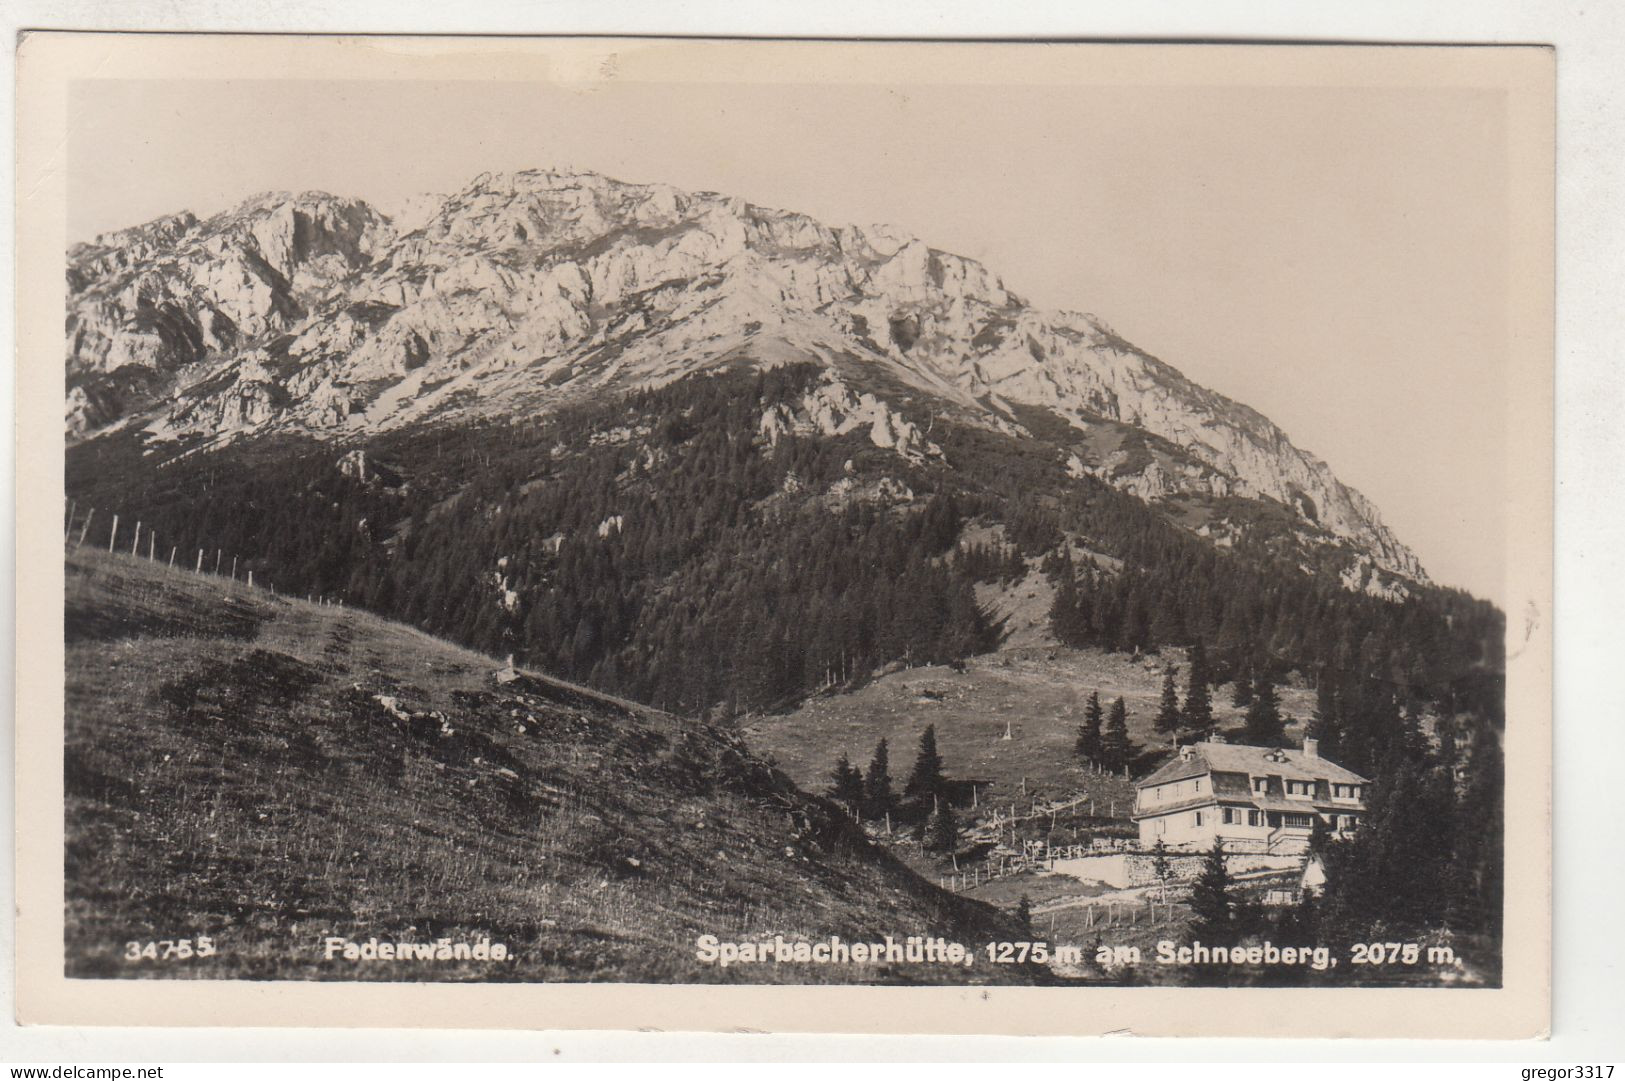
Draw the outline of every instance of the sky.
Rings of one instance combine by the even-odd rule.
[[[417,193],[452,193],[482,172],[554,166],[738,195],[760,205],[806,212],[832,225],[886,223],[991,267],[1011,290],[1042,307],[1087,311],[1199,383],[1257,408],[1369,498],[1437,581],[1501,600],[1504,576],[1508,238],[1505,102],[1500,91],[1466,88],[1165,84],[1150,70],[1140,85],[770,82],[503,81],[223,80],[83,81],[70,94],[67,185],[70,242],[184,209],[206,216],[265,190],[323,190],[393,208]]]

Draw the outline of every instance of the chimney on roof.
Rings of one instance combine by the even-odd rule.
[[[1214,733],[1207,737],[1207,742],[1215,744],[1223,744],[1227,742],[1225,738],[1222,734]]]
[[[1195,749],[1193,745],[1187,744],[1180,747],[1179,752],[1180,759],[1188,760],[1193,758],[1195,753]]]
[[[1318,739],[1313,737],[1305,737],[1303,740],[1303,752],[1306,757],[1313,758],[1318,758]]]

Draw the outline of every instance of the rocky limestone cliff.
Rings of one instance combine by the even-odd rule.
[[[781,404],[763,412],[758,432],[768,445],[775,446],[786,432],[840,435],[866,427],[871,442],[878,447],[892,450],[903,458],[914,461],[943,458],[941,448],[924,437],[918,427],[871,393],[856,394],[832,372],[826,372],[824,380],[803,396],[797,409]]]
[[[262,197],[206,222],[181,214],[100,238],[69,253],[68,429],[75,436],[138,414],[152,438],[218,437],[292,427],[339,439],[428,419],[541,408],[608,388],[659,384],[709,367],[811,361],[831,369],[830,400],[762,421],[764,438],[805,423],[827,433],[867,424],[875,442],[910,458],[942,454],[869,387],[902,384],[972,421],[1017,429],[1020,407],[1042,407],[1076,429],[1075,466],[1150,500],[1181,490],[1276,499],[1394,575],[1425,581],[1419,562],[1382,523],[1374,507],[1258,412],[1194,384],[1169,365],[1140,351],[1091,314],[1033,309],[985,267],[887,227],[830,227],[802,214],[765,209],[728,196],[546,170],[480,177],[433,208],[419,202],[397,227],[362,203],[319,194]],[[1157,440],[1156,454],[1092,456],[1089,448],[1102,423],[1140,431]]]
[[[84,432],[116,419],[96,391],[140,374],[148,386],[163,390],[167,379],[184,381],[204,375],[211,361],[263,367],[269,358],[263,347],[340,294],[353,272],[369,264],[376,246],[390,237],[386,222],[362,202],[309,192],[297,197],[263,195],[205,223],[186,213],[104,236],[69,252],[70,303],[66,321],[70,432]],[[207,417],[265,420],[274,414],[280,396],[221,385],[215,392],[240,401],[203,412]],[[245,370],[232,383],[248,384],[277,378]]]

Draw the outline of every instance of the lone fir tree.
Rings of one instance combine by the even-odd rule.
[[[1245,716],[1245,738],[1247,743],[1258,746],[1280,746],[1284,737],[1284,724],[1274,686],[1269,677],[1261,677],[1254,690],[1253,700]]]
[[[889,771],[889,754],[887,740],[881,739],[877,744],[864,783],[864,815],[869,818],[880,818],[889,812],[895,804],[895,796]]]
[[[1127,765],[1130,757],[1130,746],[1126,721],[1127,717],[1125,700],[1121,696],[1115,700],[1110,708],[1102,739],[1101,764],[1105,769],[1116,771]]]
[[[1173,737],[1181,727],[1182,719],[1175,682],[1175,669],[1171,666],[1165,670],[1159,709],[1154,721],[1155,731]]]
[[[1102,752],[1102,732],[1103,712],[1099,699],[1098,691],[1092,691],[1086,703],[1083,724],[1079,727],[1075,750],[1078,756],[1089,763],[1100,764]]]
[[[1194,938],[1205,943],[1222,945],[1230,942],[1234,928],[1234,903],[1229,895],[1230,883],[1222,842],[1216,838],[1203,862],[1202,871],[1192,885],[1189,903],[1192,916],[1190,932]]]
[[[1212,734],[1214,723],[1206,670],[1205,651],[1198,641],[1191,650],[1187,688],[1183,712],[1184,726],[1199,739],[1206,739]]]
[[[1321,754],[1327,757],[1339,757],[1341,752],[1339,713],[1340,709],[1337,687],[1333,676],[1328,668],[1323,666],[1317,676],[1316,701],[1305,734],[1318,740]]]
[[[945,786],[942,760],[937,746],[934,725],[928,725],[922,734],[915,762],[904,791],[906,796],[925,801],[942,794]]]

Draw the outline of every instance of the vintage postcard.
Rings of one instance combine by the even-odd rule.
[[[582,39],[346,38],[35,33],[19,46],[19,1008],[28,1023],[313,1024],[1265,1036],[1540,1036],[1549,1022],[1553,53],[1543,48],[1185,46]]]

